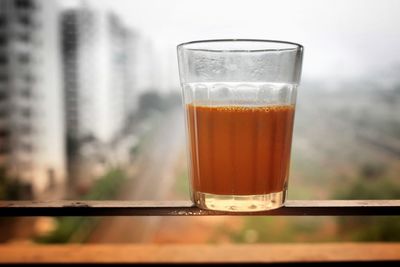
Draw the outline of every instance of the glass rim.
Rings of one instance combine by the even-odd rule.
[[[177,45],[177,49],[185,49],[193,51],[216,52],[260,52],[283,51],[301,51],[304,49],[303,45],[294,42],[278,40],[260,39],[207,39],[203,40],[198,40],[181,43]],[[268,43],[272,44],[289,45],[293,47],[276,48],[256,49],[230,49],[196,48],[191,48],[187,46],[201,44],[220,43],[224,42],[231,43],[239,43],[243,42],[256,43]]]

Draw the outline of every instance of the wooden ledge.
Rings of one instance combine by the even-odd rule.
[[[3,216],[197,216],[220,215],[259,215],[292,216],[377,216],[389,215],[400,216],[400,200],[292,200],[288,200],[284,207],[275,210],[258,212],[249,212],[241,213],[212,211],[202,210],[196,207],[189,201],[0,201],[0,214]]]
[[[265,244],[243,245],[39,245],[0,245],[0,263],[127,263],[204,263],[233,262],[266,263],[311,262],[345,262],[386,261],[400,261],[400,243],[327,243],[311,244],[304,243],[300,244]]]

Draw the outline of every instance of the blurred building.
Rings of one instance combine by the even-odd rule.
[[[35,198],[52,198],[51,193],[60,199],[62,186],[65,180],[65,148],[63,111],[64,111],[60,50],[59,27],[59,8],[56,1],[36,0],[0,0],[0,165],[6,172],[7,176],[17,180],[25,190],[25,195],[32,193]]]
[[[135,63],[134,53],[136,35],[122,23],[119,17],[108,10],[97,6],[92,6],[84,3],[82,6],[64,11],[62,18],[62,39],[64,70],[65,98],[69,163],[69,170],[75,179],[81,179],[85,176],[95,176],[101,174],[101,166],[107,164],[107,157],[110,153],[111,146],[120,136],[129,115],[133,110],[135,97],[134,92],[134,78],[131,74]],[[82,170],[82,165],[86,165],[85,170]]]

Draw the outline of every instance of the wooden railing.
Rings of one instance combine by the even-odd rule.
[[[139,263],[279,263],[311,263],[350,264],[370,262],[379,266],[384,265],[400,266],[400,243],[328,243],[318,244],[296,243],[294,244],[221,245],[145,245],[141,244],[129,245],[35,245],[0,245],[0,263]],[[201,210],[188,201],[56,201],[0,201],[0,216],[7,216],[213,216],[217,215],[286,216],[400,216],[400,200],[290,200],[281,208],[269,211],[238,213]]]
[[[189,201],[0,201],[0,214],[3,216],[200,216],[223,215],[259,215],[278,216],[374,216],[400,216],[400,200],[326,200],[322,201],[316,200],[290,200],[282,207],[275,210],[255,212],[242,212],[238,213],[202,210],[196,207]]]
[[[14,245],[0,246],[0,263],[24,263],[28,262],[41,263],[132,263],[273,263],[302,263],[301,267],[306,263],[323,263],[321,266],[354,266],[356,262],[364,266],[368,261],[376,266],[385,266],[389,264],[397,267],[400,259],[400,243],[394,243],[321,243],[316,244],[298,243],[296,244],[262,244],[240,245],[162,245],[130,244],[124,245],[120,244],[86,245],[28,245]]]

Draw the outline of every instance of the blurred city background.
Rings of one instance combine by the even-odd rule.
[[[302,84],[299,89],[294,133],[289,191],[289,199],[400,199],[400,16],[400,2],[394,0],[372,1],[329,1],[295,0],[272,1],[240,0],[236,1],[132,0],[0,0],[0,200],[51,200],[62,199],[121,200],[189,200],[183,115],[176,58],[176,44],[191,40],[233,38],[274,39],[298,42],[305,46]],[[0,218],[0,242],[41,243],[244,243],[269,242],[379,241],[400,241],[400,221],[398,217],[227,217],[124,217],[96,218],[63,217],[57,218]]]

